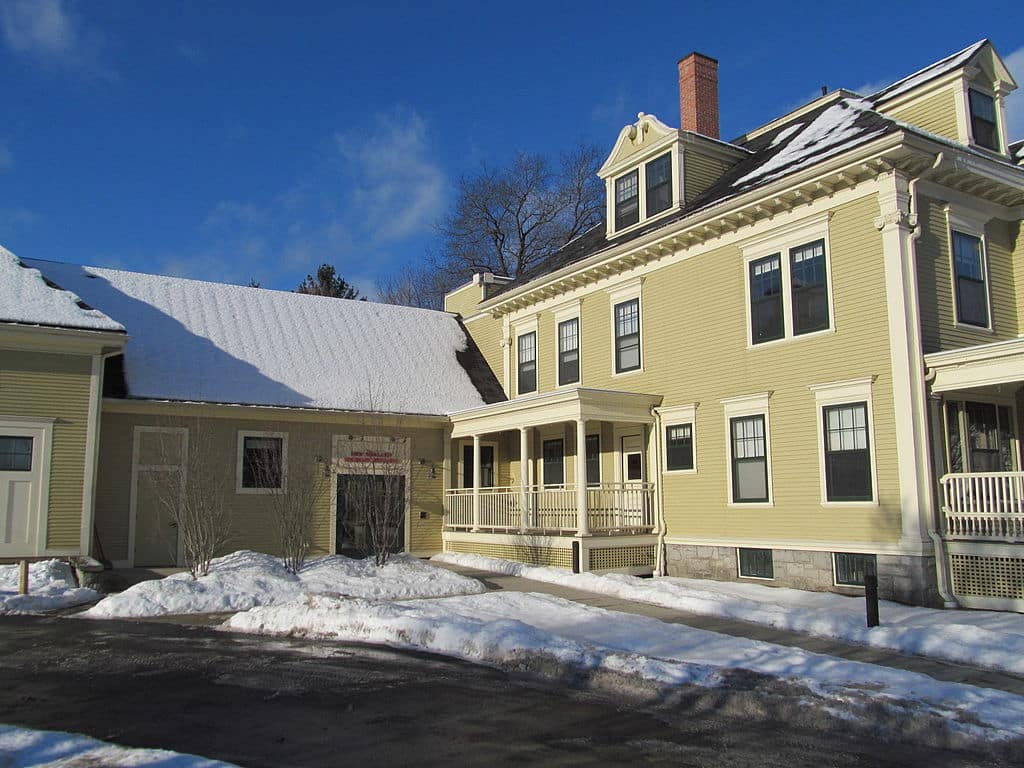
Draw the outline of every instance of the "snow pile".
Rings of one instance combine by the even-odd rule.
[[[86,736],[54,731],[40,731],[0,724],[0,764],[5,768],[51,767],[90,766],[101,766],[105,768],[125,768],[137,766],[152,766],[156,768],[232,768],[232,764],[164,750],[127,748],[109,744]]]
[[[954,70],[966,64],[981,48],[988,40],[981,40],[958,52],[926,67],[886,87],[872,95],[870,99],[876,102],[889,100],[941,75]]]
[[[79,304],[79,297],[68,291],[50,287],[44,280],[39,270],[24,266],[14,254],[0,246],[0,321],[53,326],[112,331],[124,331],[123,326],[96,309],[83,309]]]
[[[130,396],[140,398],[433,414],[485,404],[456,355],[467,349],[466,335],[453,315],[438,311],[326,297],[44,261],[28,261],[56,283],[71,290],[125,325],[132,339],[125,356],[125,376]]]
[[[485,589],[478,581],[458,575],[408,556],[394,556],[384,568],[376,567],[372,559],[356,560],[340,556],[329,556],[310,560],[297,576],[288,572],[278,557],[250,551],[239,551],[212,561],[209,574],[195,580],[187,573],[180,573],[158,580],[142,582],[118,594],[107,597],[82,615],[94,618],[139,617],[177,614],[231,612],[286,601],[308,593],[383,599],[419,598],[478,593]]]
[[[40,613],[76,605],[94,602],[102,597],[101,593],[91,589],[77,587],[70,566],[66,563],[56,560],[49,560],[29,564],[29,592],[26,596],[18,594],[19,578],[19,565],[0,565],[0,615]]]
[[[733,187],[742,187],[752,182],[766,182],[839,153],[884,132],[884,127],[867,130],[857,125],[857,119],[865,112],[871,110],[871,105],[863,99],[843,99],[825,110],[813,120],[797,132],[788,127],[777,136],[771,147],[781,144],[784,134],[788,140],[777,153],[752,171],[733,182]]]
[[[869,630],[865,625],[863,600],[830,593],[818,593],[746,583],[723,582],[667,577],[647,579],[618,574],[576,574],[553,568],[542,568],[475,555],[448,553],[435,556],[434,560],[600,593],[702,615],[718,616],[881,648],[983,666],[1024,676],[1024,615],[1000,612],[943,610],[906,606],[887,601],[880,601],[881,626]]]
[[[1024,737],[1024,698],[1004,692],[936,681],[921,674],[856,662],[743,638],[737,638],[533,593],[496,592],[480,595],[396,603],[315,596],[235,615],[224,624],[225,629],[258,633],[322,637],[433,652],[508,669],[550,670],[550,660],[581,669],[617,672],[665,685],[695,684],[710,687],[725,684],[727,670],[742,669],[801,685],[837,706],[857,712],[859,708],[879,704],[948,718],[952,727],[993,738]]]

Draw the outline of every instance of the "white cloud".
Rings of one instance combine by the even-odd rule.
[[[66,66],[89,70],[95,73],[109,75],[100,64],[99,53],[102,46],[102,37],[98,31],[87,26],[64,0],[8,0],[0,5],[0,21],[3,42],[12,52],[52,66]]]
[[[422,117],[412,110],[400,109],[374,117],[371,130],[353,130],[335,135],[335,142],[343,163],[343,174],[352,186],[351,202],[355,206],[362,233],[382,242],[397,240],[425,231],[435,222],[443,209],[445,193],[445,177],[439,166],[430,154],[427,126]]]
[[[1005,99],[1006,118],[1008,138],[1012,142],[1024,139],[1024,46],[1013,51],[1003,59],[1007,67],[1019,85],[1019,90],[1011,94]]]

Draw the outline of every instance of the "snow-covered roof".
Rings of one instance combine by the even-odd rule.
[[[25,265],[11,252],[0,246],[0,322],[67,328],[123,332],[123,326],[103,313],[84,304],[77,295],[47,282],[38,270]]]
[[[898,81],[882,89],[869,97],[872,102],[887,101],[935,78],[964,66],[989,40],[983,39]]]
[[[137,398],[439,415],[485,403],[464,364],[469,353],[467,336],[455,316],[436,311],[53,262],[28,261],[53,282],[68,288],[124,325],[131,337],[123,361],[128,397]]]

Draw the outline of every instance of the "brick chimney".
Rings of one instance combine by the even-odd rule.
[[[693,52],[678,62],[680,101],[681,129],[693,131],[715,139],[719,139],[718,78],[718,61],[699,53]]]

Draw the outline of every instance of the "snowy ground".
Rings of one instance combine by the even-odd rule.
[[[92,589],[77,587],[70,566],[66,563],[56,560],[48,560],[29,564],[29,595],[18,595],[19,580],[18,565],[0,565],[0,615],[13,614],[40,613],[76,605],[94,602],[103,596]]]
[[[91,618],[138,617],[176,614],[242,611],[258,606],[287,601],[305,594],[323,594],[382,599],[405,599],[479,593],[485,589],[479,582],[441,569],[409,556],[394,556],[384,568],[375,567],[372,559],[355,560],[341,556],[328,556],[308,561],[297,577],[286,571],[280,559],[270,555],[248,551],[239,551],[212,561],[209,575],[195,580],[187,573],[180,573],[158,580],[142,582],[120,593],[107,597],[82,615]]]
[[[887,601],[880,602],[881,626],[869,629],[864,624],[864,599],[752,584],[676,578],[643,579],[624,575],[573,574],[564,570],[537,567],[475,555],[448,553],[436,556],[434,560],[561,585],[699,614],[725,617],[825,637],[832,637],[860,644],[997,669],[1024,676],[1024,616],[1017,613],[934,609],[910,607]]]
[[[231,764],[163,750],[133,749],[116,746],[85,736],[54,731],[39,731],[0,724],[0,764],[3,768],[58,767],[66,768],[79,767],[126,768],[130,766],[148,766],[152,768],[232,768]]]
[[[551,664],[588,671],[618,673],[660,685],[694,684],[709,687],[724,686],[731,670],[746,670],[806,687],[836,713],[854,717],[880,705],[896,713],[936,716],[961,734],[999,739],[1024,737],[1024,698],[999,691],[939,681],[917,673],[860,663],[742,638],[736,638],[638,616],[578,604],[556,597],[532,593],[497,592],[442,599],[395,602],[308,595],[295,601],[236,614],[225,623],[225,628],[238,631],[333,638],[428,651],[505,668],[550,671]]]

